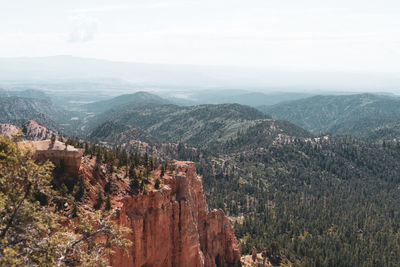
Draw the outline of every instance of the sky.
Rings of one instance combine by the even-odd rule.
[[[105,0],[0,0],[0,57],[30,57],[63,55],[147,63],[238,66],[248,66],[295,70],[340,71],[400,72],[400,1],[384,0],[377,1],[373,0],[239,0],[145,0],[141,1]]]

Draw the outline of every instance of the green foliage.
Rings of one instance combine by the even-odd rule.
[[[58,233],[61,239],[68,238],[68,242],[63,244],[62,248],[64,253],[63,255],[62,262],[67,266],[73,266],[77,265],[82,266],[108,266],[108,256],[113,253],[113,247],[117,247],[126,248],[131,246],[131,242],[123,237],[131,231],[126,228],[118,227],[111,219],[114,214],[112,213],[104,213],[100,211],[96,211],[95,213],[90,213],[80,214],[79,219],[79,224],[75,229],[75,233]],[[107,240],[99,242],[98,237],[102,236]]]
[[[100,140],[105,141],[116,144],[127,142],[131,140],[140,140],[144,142],[151,143],[158,143],[157,139],[147,132],[142,129],[138,127],[130,126],[125,125],[111,121],[106,121],[95,128],[90,132],[89,137],[92,140]]]
[[[141,184],[139,180],[140,179],[131,179],[130,182],[129,186],[129,190],[130,194],[131,194],[135,195],[139,193],[141,189]]]
[[[112,179],[109,179],[105,185],[104,187],[104,191],[107,193],[111,193],[112,183]]]
[[[96,118],[101,121],[112,121],[121,125],[143,128],[159,139],[179,144],[155,144],[146,149],[150,159],[152,149],[165,159],[195,160],[198,172],[202,175],[208,204],[212,208],[221,208],[230,216],[236,219],[235,230],[237,237],[242,240],[243,253],[250,253],[253,246],[264,253],[274,264],[290,262],[300,266],[397,266],[400,259],[399,227],[400,223],[398,190],[400,183],[400,144],[395,142],[370,142],[347,136],[333,136],[316,138],[307,131],[286,121],[275,121],[250,108],[237,105],[204,105],[193,107],[179,107],[172,104],[142,107],[123,107],[112,110]],[[399,99],[370,95],[310,98],[301,104],[286,103],[272,108],[276,114],[283,114],[281,118],[296,122],[315,133],[330,131],[338,133],[349,133],[373,139],[398,137]],[[136,154],[128,158],[131,194],[145,193],[150,161]],[[167,165],[163,165],[161,170],[168,171]]]
[[[43,99],[13,96],[11,97],[0,97],[0,123],[11,123],[17,125],[22,125],[29,120],[33,120],[41,122],[42,124],[51,129],[62,128],[67,132],[73,134],[77,132],[76,125],[69,119],[76,114],[74,114],[56,105],[47,99]],[[68,125],[66,124],[61,128],[61,124],[67,123],[68,121]]]
[[[207,200],[211,208],[221,207],[220,202],[224,204],[223,208],[230,216],[244,216],[243,223],[235,223],[235,232],[238,238],[245,240],[242,245],[243,253],[249,253],[254,245],[259,250],[266,249],[269,254],[269,259],[278,263],[280,259],[287,258],[292,262],[297,262],[309,266],[396,266],[400,259],[400,245],[398,237],[400,224],[398,194],[400,167],[398,163],[400,156],[400,146],[396,143],[385,142],[385,144],[365,142],[351,137],[329,137],[328,140],[311,141],[299,140],[286,144],[264,143],[257,148],[223,155],[223,159],[215,158],[206,160],[197,167],[203,177]],[[245,145],[250,143],[242,139]],[[278,246],[272,247],[271,242]],[[255,137],[249,135],[250,140]]]
[[[205,105],[186,107],[171,105],[124,106],[113,109],[99,115],[93,119],[92,123],[98,125],[108,121],[112,121],[112,123],[127,126],[140,127],[159,140],[166,140],[169,142],[183,142],[198,145],[203,145],[217,141],[224,141],[235,135],[239,129],[246,129],[250,126],[254,125],[254,121],[269,118],[261,112],[253,108],[236,104],[222,104],[220,105]],[[107,130],[103,130],[102,139],[111,141],[107,134],[114,135],[111,127],[107,126]],[[93,130],[92,135],[96,135],[97,130]]]
[[[106,212],[107,211],[111,210],[112,206],[109,194],[106,199],[105,208]]]
[[[160,182],[161,184],[160,179],[157,178],[155,181],[155,183],[154,188],[158,190],[160,187]]]
[[[94,207],[96,210],[100,209],[103,204],[104,200],[102,190],[100,186],[98,185],[96,189],[96,201]]]
[[[169,101],[160,97],[156,95],[145,92],[137,92],[132,94],[127,94],[121,95],[111,99],[107,100],[100,101],[84,105],[83,107],[89,111],[94,112],[99,112],[97,113],[103,112],[110,109],[117,108],[124,106],[141,106],[151,104],[168,104]]]
[[[23,154],[18,150],[16,145],[7,138],[0,136],[0,266],[108,266],[107,257],[112,251],[113,247],[128,247],[131,243],[123,237],[128,229],[118,227],[111,220],[112,213],[105,214],[99,211],[95,213],[78,211],[75,202],[72,209],[72,217],[77,216],[79,223],[75,225],[67,224],[67,218],[59,211],[53,208],[51,204],[58,197],[57,192],[52,189],[52,167],[51,163],[38,164],[33,161],[29,154]],[[35,199],[37,195],[46,196],[49,204],[42,204]],[[98,242],[98,236],[106,237],[105,242]]]
[[[164,163],[162,166],[161,164],[160,177],[164,177],[165,171],[165,170]]]
[[[80,175],[78,179],[79,179],[77,183],[77,184],[74,185],[72,193],[73,196],[76,201],[80,201],[82,198],[85,192],[86,188],[86,184],[85,184],[83,176]]]

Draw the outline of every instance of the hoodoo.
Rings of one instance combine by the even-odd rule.
[[[184,266],[191,266],[195,267],[206,266],[212,267],[217,266],[234,266],[240,262],[240,246],[234,235],[231,223],[221,210],[209,211],[203,191],[201,178],[196,172],[194,162],[180,162],[176,161],[171,164],[170,171],[161,178],[163,186],[158,190],[151,191],[144,195],[128,196],[121,199],[122,206],[117,216],[117,222],[122,226],[129,227],[132,231],[129,237],[133,244],[127,252],[119,251],[112,256],[111,262],[113,266]]]

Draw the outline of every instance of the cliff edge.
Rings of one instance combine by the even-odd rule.
[[[196,267],[205,266],[209,267],[220,266],[235,266],[240,263],[240,246],[234,235],[231,223],[221,210],[209,211],[203,191],[201,178],[196,172],[194,162],[180,162],[176,161],[171,164],[170,171],[160,178],[162,184],[159,190],[153,190],[144,195],[125,196],[118,201],[122,204],[115,220],[120,225],[133,229],[128,238],[132,241],[133,245],[127,252],[117,251],[111,258],[111,266],[154,266],[169,266]]]

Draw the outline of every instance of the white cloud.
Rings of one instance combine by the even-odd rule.
[[[72,30],[70,31],[69,36],[68,42],[74,43],[83,42],[87,42],[93,40],[98,30],[98,24],[99,24],[97,20],[91,17],[81,14],[80,14],[70,18],[70,19],[72,23]]]

